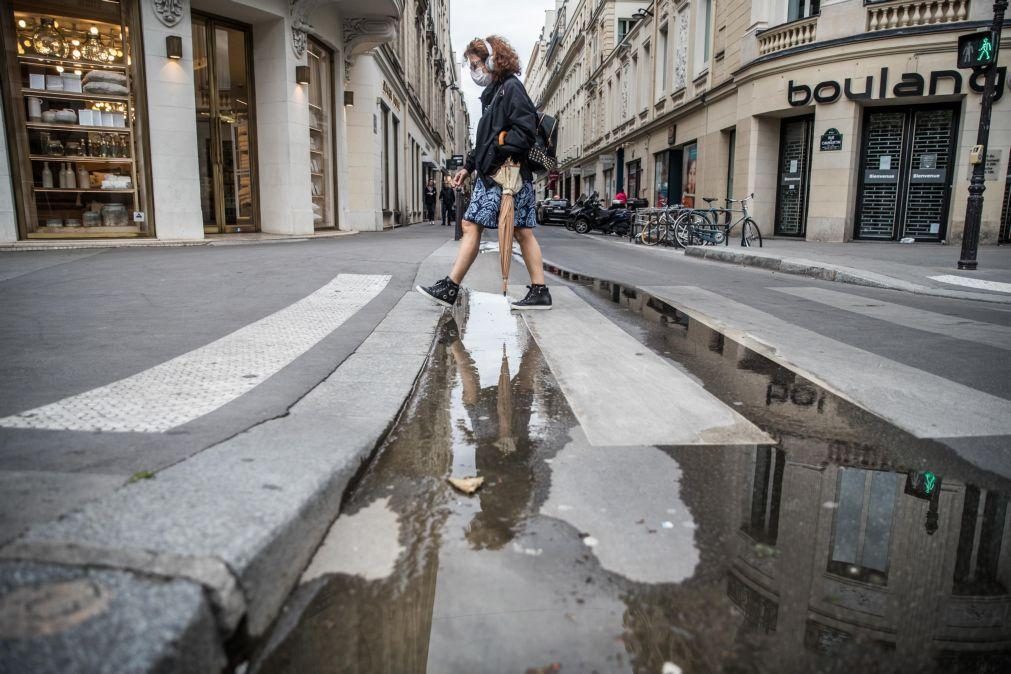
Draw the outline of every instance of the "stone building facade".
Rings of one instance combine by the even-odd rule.
[[[457,71],[449,37],[449,0],[84,0],[79,3],[27,0],[2,2],[4,88],[2,97],[3,159],[0,163],[0,242],[72,238],[155,238],[165,240],[198,240],[208,235],[253,232],[302,235],[352,229],[375,230],[421,221],[421,184],[443,171],[447,157],[467,152],[467,114],[456,84]]]
[[[736,198],[756,194],[750,210],[765,234],[821,241],[914,239],[924,241],[960,240],[966,206],[970,148],[975,144],[983,79],[956,67],[957,35],[985,29],[992,18],[992,3],[971,0],[891,1],[849,0],[656,0],[650,4],[602,0],[559,0],[546,21],[528,80],[536,102],[561,118],[560,171],[540,179],[541,194],[560,192],[572,198],[595,189],[607,198],[621,188],[654,204],[701,204],[701,197]],[[991,243],[1011,237],[1008,170],[1011,141],[1011,104],[1004,64],[1010,41],[1004,34],[988,152],[982,241]]]

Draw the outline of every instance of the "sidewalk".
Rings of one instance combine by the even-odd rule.
[[[684,253],[689,256],[845,283],[905,291],[925,295],[1003,303],[1011,303],[1011,246],[982,246],[978,252],[979,268],[975,271],[957,270],[960,246],[923,243],[907,244],[867,242],[823,243],[786,239],[766,239],[762,248],[743,248],[731,241],[729,246],[690,246]]]

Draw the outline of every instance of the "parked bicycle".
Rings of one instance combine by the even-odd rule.
[[[727,208],[719,208],[712,205],[717,199],[713,198],[703,198],[709,207],[698,209],[687,209],[676,221],[674,227],[674,236],[678,244],[683,247],[690,245],[718,245],[722,243],[728,245],[731,233],[737,226],[741,225],[741,245],[747,247],[756,245],[762,247],[762,239],[758,224],[749,216],[748,205],[755,198],[753,193],[743,199],[726,198]],[[741,209],[734,209],[730,206],[736,203],[741,205]],[[740,214],[732,223],[731,214]]]

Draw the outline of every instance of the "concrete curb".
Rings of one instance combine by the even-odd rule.
[[[0,652],[18,653],[17,670],[38,672],[151,670],[167,662],[186,663],[186,671],[219,671],[224,663],[226,640],[260,636],[268,629],[338,512],[347,487],[374,453],[403,408],[430,353],[442,311],[414,292],[408,292],[358,349],[330,375],[279,417],[270,419],[158,473],[153,479],[138,481],[59,519],[33,528],[0,551]],[[84,577],[115,598],[97,617],[53,631],[50,624],[27,636],[3,628],[24,613],[24,600],[8,600],[30,584],[47,592],[45,578],[55,568]],[[169,588],[187,597],[180,619],[165,628],[142,636],[143,646],[115,634],[96,644],[85,639],[96,619],[115,623],[124,615],[163,610],[149,599]],[[456,246],[448,242],[420,266],[417,279],[437,278],[451,259]],[[119,593],[102,579],[124,577],[133,590]],[[208,643],[207,631],[218,636]]]
[[[828,281],[907,292],[915,294],[955,299],[964,299],[1003,304],[1011,304],[1011,297],[982,293],[941,289],[913,283],[882,274],[845,266],[800,258],[786,258],[768,254],[759,254],[712,246],[690,246],[685,249],[686,256],[708,260],[753,267]]]

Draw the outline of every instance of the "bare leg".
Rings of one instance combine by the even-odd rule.
[[[544,285],[544,276],[542,256],[540,247],[531,228],[515,228],[514,237],[519,243],[524,261],[531,279],[531,283],[537,285]]]
[[[457,284],[461,283],[478,255],[483,226],[463,219],[462,224],[463,233],[457,257],[449,277]]]

